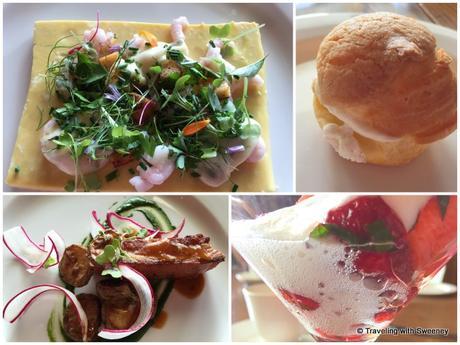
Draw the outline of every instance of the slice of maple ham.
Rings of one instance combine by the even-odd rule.
[[[162,239],[149,237],[141,238],[125,239],[121,238],[121,246],[126,255],[120,261],[139,271],[149,279],[156,278],[188,278],[193,277],[212,269],[225,259],[224,254],[217,250],[211,247],[209,238],[199,234],[180,238],[174,238]],[[96,256],[103,252],[105,245],[110,244],[114,237],[120,237],[115,233],[110,231],[95,238],[90,247],[91,256],[94,260]]]

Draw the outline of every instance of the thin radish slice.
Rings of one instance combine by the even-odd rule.
[[[50,257],[54,259],[54,263],[49,266],[53,266],[59,263],[65,249],[65,244],[62,238],[54,231],[49,231],[45,236],[42,244],[38,244],[31,240],[24,228],[22,226],[18,226],[3,232],[3,242],[10,252],[26,267],[28,272],[34,273],[44,265]]]
[[[59,292],[64,294],[75,307],[77,311],[82,329],[83,341],[86,341],[88,323],[86,314],[77,298],[73,293],[66,289],[57,285],[51,284],[42,284],[30,287],[18,293],[7,302],[3,310],[3,317],[7,322],[13,323],[20,318],[36,299],[43,294],[47,292]]]
[[[105,227],[101,224],[98,217],[97,218],[97,213],[94,209],[91,214],[91,226],[90,231],[93,238],[94,238],[100,234],[101,232],[105,232],[106,231]]]
[[[57,231],[52,230],[47,233],[45,237],[45,241],[43,247],[45,251],[51,251],[50,257],[54,258],[54,263],[49,265],[48,268],[53,266],[58,265],[64,253],[66,248],[65,243],[62,237],[56,232]],[[45,260],[43,264],[47,261]]]
[[[166,232],[160,231],[158,232],[157,236],[163,239],[171,238],[175,238],[176,237],[180,234],[184,227],[185,223],[185,219],[183,219],[179,226],[174,230]]]
[[[114,212],[110,211],[107,214],[107,222],[110,227],[116,231],[120,231],[124,229],[133,229],[139,231],[143,229],[146,229],[149,233],[150,234],[157,231],[153,229],[146,227],[130,218],[124,217]]]
[[[140,302],[140,309],[139,314],[136,320],[130,328],[117,330],[104,328],[97,334],[102,338],[112,340],[120,339],[136,332],[146,324],[152,317],[155,311],[155,302],[153,289],[146,278],[142,274],[130,267],[124,264],[119,264],[118,266],[122,273],[123,277],[130,281],[138,294]]]

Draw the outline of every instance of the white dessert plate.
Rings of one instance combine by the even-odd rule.
[[[318,48],[323,37],[334,27],[345,20],[357,15],[358,13],[325,14],[300,15],[296,18],[297,36],[296,97],[296,190],[304,192],[454,192],[457,188],[457,136],[456,132],[444,139],[433,144],[419,157],[407,165],[396,167],[384,167],[367,164],[354,163],[340,158],[324,138],[315,118],[312,104],[313,96],[311,89],[312,82],[316,76],[315,59]],[[436,37],[438,46],[445,49],[448,53],[456,59],[457,55],[456,40],[456,31],[432,24],[423,22]]]
[[[243,4],[231,3],[213,4],[209,3],[157,4],[102,3],[68,4],[59,3],[47,4],[29,4],[5,4],[4,9],[4,39],[3,48],[5,61],[12,61],[4,71],[3,79],[8,87],[4,88],[3,124],[4,162],[3,173],[6,175],[16,138],[16,134],[26,98],[30,77],[30,70],[32,63],[32,51],[33,25],[36,20],[54,20],[61,19],[84,20],[94,20],[98,10],[103,20],[141,21],[155,23],[169,23],[177,16],[186,15],[191,23],[222,23],[232,21],[253,21],[267,24],[262,30],[262,40],[265,52],[269,56],[266,63],[267,86],[269,97],[270,137],[275,181],[280,192],[293,192],[293,150],[292,146],[293,114],[292,96],[293,92],[292,77],[292,4]],[[10,187],[4,184],[4,191],[12,191]]]
[[[448,295],[456,293],[457,289],[457,288],[454,284],[446,283],[430,284],[430,283],[424,287],[423,288],[420,292],[419,295],[430,296],[435,296]]]
[[[232,342],[250,342],[252,343],[257,342],[266,342],[266,340],[259,334],[257,329],[254,323],[250,319],[246,319],[232,324]],[[310,335],[306,334],[301,337],[298,341],[301,342],[314,342],[314,339]]]
[[[222,196],[165,196],[160,198],[154,198],[170,217],[173,223],[177,224],[185,217],[186,223],[183,231],[184,235],[200,233],[211,238],[211,244],[225,254],[227,260],[205,274],[205,285],[203,291],[197,298],[189,299],[173,290],[164,308],[168,316],[166,323],[161,329],[151,328],[140,341],[162,342],[166,341],[187,342],[214,341],[229,341],[228,316],[228,245],[227,237],[228,207],[227,198]],[[101,216],[114,202],[127,198],[122,196],[30,196],[4,196],[4,230],[19,225],[23,225],[34,241],[41,243],[43,235],[49,230],[54,229],[63,237],[67,245],[80,242],[89,232],[90,211],[95,208]],[[52,308],[56,305],[57,297],[51,293],[37,300],[20,319],[13,324],[3,321],[3,336],[8,341],[48,341],[47,330],[47,322]],[[57,267],[32,274],[27,273],[24,267],[4,248],[3,253],[3,303],[20,291],[35,284],[48,283],[62,284],[58,276]]]

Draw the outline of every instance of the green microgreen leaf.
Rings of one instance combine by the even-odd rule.
[[[237,79],[245,77],[250,78],[255,76],[260,70],[265,62],[266,56],[253,63],[246,66],[242,67],[236,69],[231,73],[233,77],[237,78]]]
[[[240,136],[243,140],[248,138],[251,137],[259,137],[261,133],[261,129],[259,124],[256,122],[249,121],[241,127]]]
[[[137,237],[143,238],[147,236],[148,235],[148,231],[145,229],[140,229],[137,234]]]
[[[231,27],[230,23],[228,23],[220,27],[214,25],[210,26],[209,31],[211,37],[216,38],[222,38],[227,37],[230,33]]]
[[[230,45],[223,45],[225,46],[221,49],[221,53],[224,58],[228,58],[233,56],[235,53],[235,48]]]
[[[115,266],[116,267],[107,268],[109,269],[104,269],[101,273],[102,276],[109,275],[113,278],[118,279],[122,277],[122,273],[120,269],[119,268]]]
[[[97,264],[102,265],[109,263],[113,262],[112,261],[115,257],[116,253],[115,249],[113,245],[106,245],[104,248],[103,252],[97,256],[96,256],[95,260]]]
[[[206,148],[202,149],[202,153],[203,152],[201,156],[202,159],[207,159],[217,157],[217,152],[216,148]]]
[[[43,266],[45,269],[48,268],[53,265],[57,263],[56,259],[52,257],[49,257],[46,261]]]

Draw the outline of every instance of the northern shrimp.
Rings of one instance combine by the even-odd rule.
[[[167,179],[168,179],[175,169],[175,162],[169,156],[169,148],[164,145],[158,145],[155,149],[153,156],[144,155],[143,159],[148,162],[149,166],[145,167],[139,166],[137,168],[139,175],[130,179],[130,184],[139,192],[145,192],[152,188],[153,186],[162,184]]]

